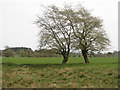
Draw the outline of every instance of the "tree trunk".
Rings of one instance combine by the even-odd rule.
[[[67,57],[63,57],[63,59],[62,64],[66,64],[66,63],[68,60],[68,55]]]
[[[90,63],[87,56],[87,50],[82,50],[82,54],[84,58],[85,62],[86,63]]]

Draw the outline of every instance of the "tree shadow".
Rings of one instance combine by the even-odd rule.
[[[52,68],[56,67],[54,68],[67,67],[71,67],[78,66],[85,65],[85,63],[73,63],[59,64],[21,64],[7,63],[2,63],[3,66],[7,66],[16,67],[16,66],[21,67],[28,67],[41,68],[54,67]]]

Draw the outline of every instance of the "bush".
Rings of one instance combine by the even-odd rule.
[[[16,52],[14,52],[10,49],[6,49],[8,50],[3,51],[3,56],[8,57],[14,57],[15,53]]]

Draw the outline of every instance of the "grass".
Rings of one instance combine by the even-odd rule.
[[[3,58],[2,63],[6,63],[21,64],[61,64],[62,60],[62,57],[12,57],[6,58],[8,57],[3,57],[2,60]],[[118,61],[117,57],[109,57],[111,58],[107,57],[100,57],[96,58],[92,57],[94,58],[89,58],[90,62],[93,63],[98,63],[96,64],[101,63],[99,64],[104,63],[113,63],[118,62],[117,59]],[[82,57],[81,58],[79,57],[70,57],[68,62],[66,63],[84,63],[84,61]]]
[[[63,58],[55,57],[50,57],[40,58],[34,57],[30,58],[26,57],[12,57],[10,58],[3,58],[2,62],[3,64],[2,71],[3,69],[3,86],[1,87],[8,88],[117,88],[118,86],[118,58],[116,57],[103,57],[89,58],[91,63],[89,64],[84,64],[84,60],[82,58],[76,57],[70,57],[70,58],[66,65],[61,65],[62,59]]]

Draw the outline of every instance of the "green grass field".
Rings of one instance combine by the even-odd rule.
[[[89,58],[91,63],[89,64],[85,64],[83,58],[75,57],[70,57],[69,60],[66,65],[61,65],[62,59],[63,58],[57,57],[46,57],[42,58],[36,57],[29,57],[31,58],[25,57],[17,57],[5,58],[5,56],[2,60],[3,66],[2,64],[3,76],[3,83],[2,87],[7,88],[7,87],[12,88],[117,88],[118,86],[118,58],[116,57],[101,57]]]

